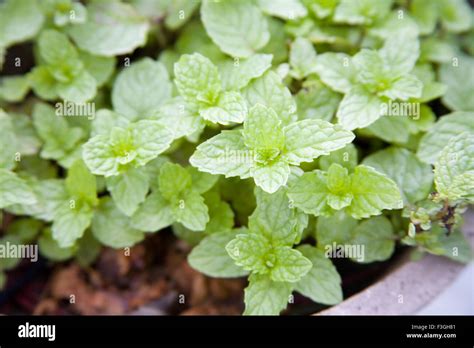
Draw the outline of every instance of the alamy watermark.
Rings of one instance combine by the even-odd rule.
[[[8,240],[7,242],[0,244],[0,258],[13,258],[30,259],[31,262],[37,262],[38,258],[38,245],[28,244],[22,244],[10,243]]]
[[[363,262],[365,259],[365,245],[357,244],[338,244],[334,242],[332,244],[328,244],[324,246],[325,254],[326,258],[349,258],[357,260],[359,262]]]
[[[85,103],[77,104],[72,102],[65,101],[59,102],[55,104],[55,109],[56,116],[61,117],[86,117],[90,120],[93,120],[95,117],[95,103]]]
[[[393,116],[410,117],[417,121],[420,117],[420,103],[416,102],[405,102],[393,101],[389,100],[388,102],[381,103],[380,108],[380,116]]]

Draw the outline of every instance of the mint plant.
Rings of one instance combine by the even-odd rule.
[[[472,80],[474,61],[472,9],[465,0],[330,0],[301,0],[150,1],[4,0],[0,5],[0,203],[2,223],[0,243],[37,243],[42,256],[56,263],[71,260],[84,267],[92,267],[104,247],[129,250],[155,233],[172,235],[188,253],[189,266],[208,277],[247,279],[243,299],[245,315],[277,315],[287,310],[299,295],[326,306],[335,305],[344,299],[339,265],[333,259],[342,257],[362,265],[385,260],[409,247],[415,260],[428,252],[462,262],[472,261],[472,250],[462,232],[463,216],[474,202],[474,113]],[[19,259],[0,259],[0,287],[5,285],[9,272],[18,265]]]

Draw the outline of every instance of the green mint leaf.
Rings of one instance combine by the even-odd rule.
[[[227,60],[218,66],[224,90],[239,90],[247,86],[250,81],[263,75],[271,66],[273,56],[270,54],[255,54],[246,59],[234,60]]]
[[[356,245],[360,245],[364,247],[363,260],[359,259],[352,259],[355,261],[363,263],[368,263],[376,261],[383,261],[389,259],[393,252],[395,245],[395,237],[393,232],[393,228],[389,220],[383,216],[377,216],[363,221],[357,226],[353,232],[353,238],[351,244]]]
[[[472,10],[468,3],[464,1],[460,0],[441,0],[439,6],[439,12],[441,19],[442,24],[448,31],[453,32],[462,32],[468,30],[472,25]]]
[[[299,119],[321,119],[329,122],[333,118],[341,100],[340,95],[321,83],[317,82],[306,88],[301,89],[296,95],[295,97],[297,105]]]
[[[267,14],[273,16],[279,17],[286,20],[291,19],[295,19],[307,16],[307,10],[305,6],[298,0],[258,0],[258,4],[262,11]]]
[[[366,128],[364,129],[377,137],[387,142],[391,143],[402,144],[406,144],[409,140],[410,135],[411,131],[411,124],[410,120],[406,117],[392,117],[388,116],[383,116]]]
[[[215,233],[204,238],[191,252],[188,257],[188,261],[191,266],[192,267],[202,273],[212,277],[216,277],[231,278],[244,276],[248,274],[248,272],[237,266],[229,255],[226,250],[226,245],[235,238],[236,232],[225,232],[223,233]]]
[[[245,2],[237,0],[230,0],[223,2],[216,2],[208,0],[204,0],[201,6],[201,19],[208,34],[216,45],[225,53],[234,57],[247,58],[266,45],[270,38],[266,19],[258,7],[252,2]]]
[[[253,169],[252,174],[256,185],[260,187],[265,191],[269,193],[273,193],[277,191],[281,186],[285,185],[288,180],[290,173],[290,166],[286,162],[281,160],[278,160],[271,163],[267,163],[263,165],[259,164]]]
[[[358,156],[356,147],[351,143],[338,150],[332,152],[328,155],[323,156],[319,158],[319,165],[321,169],[327,171],[331,164],[336,163],[348,169],[349,170],[353,170],[356,166],[358,162]]]
[[[78,74],[75,78],[69,82],[65,83],[59,83],[56,88],[58,95],[65,100],[80,104],[93,99],[97,92],[96,87],[96,81],[93,76],[85,70]]]
[[[257,104],[250,109],[249,114],[244,124],[243,136],[246,146],[252,149],[259,150],[265,150],[274,149],[278,152],[283,147],[285,140],[285,135],[281,126],[281,122],[274,110],[261,104]]]
[[[438,17],[438,6],[437,2],[426,0],[413,0],[410,5],[410,13],[416,22],[422,35],[430,34],[434,31]]]
[[[131,123],[128,119],[110,110],[106,109],[99,109],[96,113],[91,126],[91,137],[101,134],[106,135],[110,133],[113,128],[117,127],[121,128],[125,128]]]
[[[188,104],[192,105],[196,109],[203,106],[214,106],[221,90],[221,84],[218,69],[209,59],[197,53],[190,55],[182,55],[179,60],[174,66],[175,84],[180,94]]]
[[[204,202],[204,199],[201,195],[194,191],[191,191],[184,196],[172,205],[172,210],[176,220],[187,228],[194,231],[202,231],[205,229],[206,225],[209,220],[208,208]]]
[[[85,230],[90,226],[94,213],[91,207],[87,204],[85,204],[78,200],[69,200],[62,203],[55,212],[54,217],[54,221],[52,225],[52,235],[53,237],[61,248],[65,248],[73,246],[77,239],[81,238],[83,235]]]
[[[0,153],[0,168],[9,169],[13,169],[16,165],[15,159],[15,155],[19,149],[19,140],[15,131],[13,121],[13,117],[0,109],[0,126],[2,130],[2,137],[0,137],[0,143],[2,151]]]
[[[218,193],[211,191],[204,195],[205,203],[208,207],[209,221],[206,226],[205,231],[207,234],[218,233],[223,233],[231,230],[234,225],[234,213],[232,209],[229,204],[221,199]]]
[[[249,229],[253,232],[261,234],[274,244],[292,246],[301,237],[298,232],[298,213],[293,207],[284,190],[280,190],[275,193],[271,194],[264,192],[257,192],[257,207],[249,218]]]
[[[100,204],[94,215],[91,228],[94,237],[102,244],[116,249],[129,247],[143,240],[145,236],[142,232],[131,226],[130,219],[118,209],[111,198],[107,197],[101,199]]]
[[[39,52],[41,56],[47,64],[54,64],[61,65],[70,60],[78,59],[78,53],[76,49],[72,43],[68,40],[67,36],[57,31],[53,30],[46,30],[41,33],[38,40],[38,44]]]
[[[124,68],[117,77],[112,92],[112,102],[115,111],[123,115],[132,120],[143,118],[147,118],[155,114],[163,103],[171,97],[172,84],[169,80],[168,74],[163,64],[155,61],[149,58],[145,58]]]
[[[184,168],[178,164],[170,163],[166,163],[162,166],[161,166],[159,178],[158,177],[160,191],[162,195],[165,199],[171,200],[174,198],[179,197],[188,190],[192,187],[192,177],[190,173]]]
[[[351,179],[349,176],[347,169],[338,164],[332,164],[329,168],[327,172],[327,186],[330,192],[327,198],[327,204],[332,208],[336,210],[340,210],[350,205],[352,201],[353,197],[351,185]]]
[[[155,158],[169,147],[172,140],[172,133],[162,124],[158,121],[150,120],[142,120],[131,124],[126,128],[114,127],[109,135],[101,134],[97,135],[89,140],[83,147],[83,159],[93,174],[108,176],[117,175],[121,173],[126,165],[138,167],[142,166]]]
[[[30,83],[27,75],[19,75],[17,76],[12,76],[2,77],[0,80],[0,99],[9,102],[18,102],[23,100],[29,91]]]
[[[98,87],[104,85],[109,79],[112,75],[114,71],[116,63],[115,57],[108,57],[96,56],[83,51],[79,51],[79,57],[83,64],[85,69],[89,74],[93,76],[96,81]]]
[[[316,64],[314,68],[324,84],[325,84],[337,92],[348,93],[355,84],[357,71],[354,66],[351,57],[343,53],[337,53],[330,52],[321,54],[316,57]]]
[[[78,199],[90,205],[95,205],[98,203],[97,194],[97,189],[96,180],[82,160],[78,160],[69,168],[67,177],[65,181],[66,188],[69,194],[76,199]]]
[[[192,180],[192,189],[201,194],[208,191],[215,185],[219,178],[218,176],[203,172],[200,171],[195,168],[190,166],[185,169],[191,174]]]
[[[44,20],[44,17],[38,5],[38,1],[34,0],[10,0],[3,2],[0,6],[0,47],[6,47],[29,39],[35,36],[41,28]]]
[[[153,117],[167,126],[174,134],[175,139],[185,136],[189,136],[196,132],[200,132],[205,126],[204,120],[190,108],[182,97],[175,97],[163,103],[157,113]]]
[[[397,36],[391,36],[387,38],[382,48],[378,52],[384,63],[388,65],[388,68],[392,76],[400,76],[409,73],[414,68],[415,64],[419,57],[420,51],[420,45],[417,36],[412,34],[413,35]]]
[[[243,137],[240,130],[233,130],[231,131],[223,131],[219,134],[197,146],[195,153],[191,156],[190,161],[191,165],[197,168],[201,171],[207,172],[213,174],[221,174],[229,177],[238,176],[243,179],[251,176],[251,169],[253,166],[253,157],[245,145]]]
[[[377,88],[379,88],[379,85],[387,84],[386,77],[389,75],[388,68],[384,63],[384,61],[381,55],[378,51],[363,48],[352,58],[352,62],[357,71],[357,79],[360,84],[367,86]]]
[[[443,103],[452,110],[457,111],[474,111],[474,102],[472,96],[474,92],[474,87],[471,82],[471,78],[465,78],[468,76],[472,77],[474,74],[474,58],[467,56],[462,56],[457,59],[455,64],[451,62],[450,63],[442,64],[439,72],[441,82],[447,86],[446,92],[442,98]]]
[[[341,0],[334,13],[334,21],[342,23],[353,24],[351,25],[371,24],[378,19],[386,16],[390,11],[393,1],[391,0],[363,0],[354,2],[350,0]]]
[[[435,164],[435,182],[437,190],[442,198],[446,198],[452,201],[463,199],[467,199],[472,202],[474,199],[474,134],[465,132],[453,138],[449,141],[441,152]]]
[[[245,304],[245,308],[244,315],[278,315],[287,305],[293,289],[291,283],[283,282],[275,282],[271,280],[269,276],[265,275],[252,274],[249,279],[249,284],[245,290],[244,300]]]
[[[349,130],[366,127],[376,121],[381,116],[382,100],[378,97],[372,94],[362,87],[355,87],[346,94],[340,104],[337,113],[338,122],[345,128]]]
[[[87,21],[83,23],[74,25],[68,28],[68,32],[78,46],[83,50],[95,55],[104,56],[109,56],[120,55],[132,52],[138,47],[145,43],[149,25],[146,19],[138,14],[132,6],[118,2],[95,2],[87,5]]]
[[[325,215],[331,211],[326,204],[327,195],[329,194],[329,190],[327,186],[327,174],[324,172],[318,170],[316,171],[303,174],[294,184],[289,187],[288,196],[295,206],[308,214],[312,214],[317,216],[321,215]]]
[[[286,140],[286,158],[292,164],[298,164],[302,162],[310,162],[314,159],[322,155],[326,155],[333,151],[343,148],[346,144],[350,143],[355,137],[353,133],[344,129],[338,125],[334,125],[328,122],[321,120],[303,120],[292,124],[284,128]]]
[[[242,123],[247,115],[248,111],[246,101],[240,93],[231,91],[227,91],[220,94],[214,106],[202,109],[200,109],[199,114],[206,120],[215,123],[226,125],[233,123]]]
[[[270,268],[274,266],[275,259],[274,255],[267,255],[267,253],[271,253],[271,244],[264,235],[253,233],[247,233],[243,234],[237,234],[226,246],[227,253],[234,261],[236,265],[241,267],[245,270],[263,274],[269,273]]]
[[[400,148],[392,147],[377,152],[365,158],[363,164],[374,168],[379,172],[384,174],[396,182],[400,189],[405,202],[413,203],[425,199],[430,192],[433,181],[433,176],[431,166],[422,162],[410,151]]]
[[[106,182],[107,189],[110,193],[118,209],[127,216],[132,216],[139,206],[145,199],[149,188],[149,182],[148,177],[145,171],[139,168],[130,168],[129,170],[119,175],[107,177]]]
[[[273,249],[273,254],[276,261],[270,272],[270,276],[273,281],[282,282],[288,282],[292,283],[297,282],[308,273],[312,266],[312,262],[302,255],[300,251],[287,246],[278,246]]]
[[[474,133],[474,125],[472,121],[474,114],[473,112],[461,112],[459,111],[446,115],[439,119],[421,139],[418,147],[417,156],[424,162],[431,164],[435,163],[441,151],[451,139],[460,134],[466,132]]]
[[[422,96],[423,86],[422,82],[417,78],[413,75],[406,75],[402,76],[392,82],[390,87],[381,92],[380,91],[380,95],[385,96],[393,100],[407,100],[410,98],[419,98]]]
[[[309,40],[304,38],[298,37],[292,44],[291,46],[289,63],[290,63],[292,70],[290,73],[294,78],[298,79],[302,79],[315,72],[315,67],[317,63],[316,56],[316,51],[313,46],[313,45]]]
[[[38,239],[38,243],[39,249],[40,254],[45,257],[52,261],[60,262],[72,258],[76,250],[75,245],[68,247],[61,247],[57,241],[53,238],[51,228],[46,228]]]
[[[21,178],[15,173],[5,169],[0,168],[0,190],[2,193],[0,197],[0,207],[3,208],[15,204],[32,204],[36,203],[36,197],[33,191],[29,185]]]
[[[343,296],[341,284],[341,278],[331,261],[325,256],[324,252],[308,245],[302,245],[297,250],[301,252],[303,256],[311,261],[312,265],[310,271],[295,284],[295,290],[305,296],[318,303],[329,305],[337,304],[343,300]]]
[[[296,104],[289,90],[282,82],[279,76],[274,71],[267,71],[263,76],[252,81],[248,86],[243,89],[243,93],[247,99],[250,106],[254,106],[256,104],[261,104],[273,109],[284,124],[289,124],[297,119],[296,112]]]
[[[175,220],[175,218],[170,204],[160,193],[155,191],[147,197],[145,201],[139,207],[131,218],[131,225],[135,228],[141,231],[152,232],[158,231],[172,224]]]
[[[358,221],[343,211],[339,211],[331,216],[321,216],[317,218],[316,233],[316,237],[318,248],[324,250],[332,249],[333,242],[334,244],[339,245],[350,243],[350,242],[354,228],[358,225]],[[301,250],[305,256],[304,251]]]
[[[398,187],[396,183],[383,174],[368,166],[361,165],[356,167],[351,179],[353,199],[351,205],[347,208],[347,212],[356,219],[366,218],[372,215],[379,215],[383,209],[399,209],[403,206],[402,198]]]

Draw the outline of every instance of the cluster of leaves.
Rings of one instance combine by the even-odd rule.
[[[352,261],[365,263],[390,259],[397,242],[414,247],[418,256],[426,252],[466,262],[473,256],[460,230],[463,212],[474,199],[474,46],[473,11],[464,0],[222,0],[104,1],[46,0],[7,0],[0,4],[0,62],[12,75],[0,77],[0,209],[15,216],[0,243],[38,243],[42,255],[56,262],[73,259],[86,266],[94,261],[102,245],[114,248],[130,247],[151,234],[167,228],[194,247],[188,258],[191,266],[212,277],[248,277],[249,283],[245,291],[245,314],[277,314],[285,309],[295,291],[321,304],[332,305],[343,300],[340,276],[327,253],[328,245],[364,245],[365,255]],[[390,116],[385,106],[418,106],[400,117]],[[1,259],[0,264],[0,287],[5,280],[5,271],[15,267],[17,259]],[[27,58],[10,56],[19,48],[34,58],[34,65],[25,67]]]

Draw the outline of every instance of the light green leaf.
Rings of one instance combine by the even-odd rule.
[[[386,80],[389,74],[388,67],[384,63],[384,61],[378,51],[363,48],[352,58],[352,62],[357,70],[357,79],[361,84],[369,87],[372,89],[379,89],[379,85],[387,84]]]
[[[317,218],[316,237],[318,248],[322,250],[331,250],[334,242],[337,245],[341,245],[349,243],[354,229],[359,222],[341,210],[330,216],[321,216]],[[306,254],[302,251],[305,256]],[[307,257],[311,259],[308,255]]]
[[[0,209],[14,204],[36,204],[36,197],[33,191],[29,185],[21,178],[15,173],[5,169],[0,168]]]
[[[110,247],[118,249],[132,246],[144,239],[144,233],[131,226],[131,220],[118,209],[111,198],[107,197],[101,200],[98,210],[95,212],[91,227],[94,237],[103,244]]]
[[[0,4],[0,47],[7,47],[34,37],[40,29],[44,21],[44,17],[40,9],[36,0],[8,0]]]
[[[227,91],[222,93],[221,93],[216,102],[216,105],[211,107],[199,110],[199,113],[205,120],[220,124],[227,125],[234,123],[242,123],[247,115],[248,111],[246,102],[244,98],[239,92]]]
[[[88,71],[83,70],[80,74],[74,77],[74,79],[69,82],[65,83],[58,83],[56,89],[59,96],[65,100],[78,104],[80,104],[93,99],[96,94],[97,90],[97,85],[96,81],[92,75],[87,72]]]
[[[366,24],[372,24],[377,19],[385,17],[389,13],[393,0],[362,0],[358,1],[346,0],[341,0],[334,14],[334,21],[344,23],[355,25]]]
[[[237,61],[231,60],[227,60],[219,66],[220,74],[222,81],[222,85],[225,90],[239,90],[247,86],[251,80],[262,76],[271,66],[273,56],[270,54],[255,54],[246,59],[242,59]]]
[[[109,79],[113,73],[115,68],[116,62],[115,57],[105,57],[97,56],[90,54],[86,52],[80,51],[79,53],[79,57],[83,63],[86,70],[93,76],[96,81],[98,87],[104,85]]]
[[[253,2],[234,0],[228,0],[221,2],[216,2],[208,0],[204,0],[201,7],[201,19],[209,36],[220,49],[227,54],[232,56],[245,58],[250,56],[266,45],[270,38],[268,30],[268,23],[258,7]]]
[[[147,197],[144,203],[142,203],[131,218],[131,225],[135,228],[142,231],[153,232],[158,231],[172,224],[175,220],[170,204],[162,196],[159,192],[154,192]]]
[[[249,279],[249,284],[245,291],[244,299],[245,307],[244,315],[278,315],[287,305],[292,291],[292,287],[290,283],[282,282],[273,282],[268,275],[262,275],[252,274]]]
[[[190,173],[184,168],[180,165],[168,162],[161,166],[159,178],[158,177],[160,191],[164,198],[168,200],[179,197],[186,191],[191,188],[192,184],[192,178]]]
[[[54,221],[52,225],[52,236],[58,243],[61,248],[71,247],[75,243],[77,239],[81,238],[85,230],[90,226],[94,213],[90,206],[77,201],[69,200],[71,201],[64,201],[55,212],[54,217]]]
[[[441,0],[439,6],[440,4],[439,11],[442,25],[450,32],[462,32],[468,30],[472,25],[472,9],[466,1],[460,0]]]
[[[401,190],[405,202],[413,203],[426,198],[430,192],[433,180],[433,176],[431,166],[422,162],[410,151],[400,148],[392,147],[377,152],[365,158],[363,164],[369,166],[386,175],[396,182]]]
[[[409,73],[415,65],[420,53],[419,41],[416,35],[394,35],[387,38],[383,46],[379,51],[379,55],[388,66],[388,68],[392,76],[400,76]]]
[[[297,93],[295,97],[297,105],[299,119],[321,119],[329,122],[333,117],[338,107],[341,100],[340,95],[321,83],[312,85],[308,88],[303,88]]]
[[[53,65],[72,64],[78,57],[78,53],[76,49],[65,34],[54,30],[45,30],[40,34],[38,41],[38,46],[40,55],[44,59],[45,63]],[[68,62],[69,59],[72,62]]]
[[[331,208],[336,210],[340,210],[350,205],[352,201],[353,197],[351,190],[351,179],[348,174],[348,170],[344,167],[334,162],[328,169],[327,174],[327,186],[330,192],[327,198],[327,203]]]
[[[307,16],[307,10],[305,6],[298,0],[258,0],[258,4],[262,11],[267,14],[273,16],[279,17],[286,20],[291,19],[291,20]]]
[[[348,213],[353,217],[357,219],[366,218],[372,215],[379,215],[385,209],[399,209],[403,207],[403,201],[398,187],[396,183],[383,174],[368,166],[361,165],[356,167],[352,176],[351,191],[353,198],[351,205],[346,208]]]
[[[434,1],[428,0],[413,0],[410,4],[410,13],[413,17],[417,23],[420,30],[420,34],[426,35],[431,33],[434,31],[438,17],[438,3]]]
[[[242,179],[250,177],[250,171],[254,164],[253,155],[245,146],[243,137],[240,130],[234,130],[230,131],[223,131],[219,134],[197,146],[195,153],[190,157],[190,164],[202,171],[214,174],[221,174],[227,177],[240,176]]]
[[[16,76],[8,76],[0,78],[0,99],[9,102],[18,102],[24,99],[29,90],[30,86],[29,80],[26,74]]]
[[[241,267],[245,270],[263,274],[268,273],[272,265],[270,264],[271,260],[267,261],[265,254],[271,250],[271,245],[267,239],[263,235],[252,233],[246,233],[244,234],[239,234],[226,245],[226,249],[229,255],[234,261],[236,265]]]
[[[176,221],[182,224],[187,228],[194,231],[203,231],[209,219],[208,209],[204,202],[203,197],[195,191],[191,191],[183,197],[177,202],[173,202],[172,209],[173,213],[175,217]]]
[[[292,283],[297,282],[308,273],[312,266],[311,261],[304,257],[300,251],[287,246],[278,246],[273,249],[275,264],[271,266],[270,276],[273,281],[282,282],[288,282]]]
[[[209,221],[206,226],[205,232],[208,234],[217,233],[223,233],[231,230],[234,225],[234,213],[230,205],[226,202],[222,200],[217,192],[211,191],[204,195],[205,203],[208,208],[209,217]]]
[[[73,257],[76,250],[75,245],[68,247],[61,247],[57,241],[53,238],[52,233],[50,228],[46,228],[43,233],[38,239],[38,243],[39,249],[40,254],[52,261],[59,262],[67,260]]]
[[[446,198],[450,200],[467,199],[472,202],[474,199],[474,133],[469,133],[465,132],[450,140],[441,152],[435,164],[435,181],[437,190],[442,198]]]
[[[317,63],[316,56],[316,51],[313,46],[313,45],[309,40],[304,38],[298,37],[291,45],[289,62],[292,68],[291,75],[297,79],[302,79],[315,72]]]
[[[350,90],[344,97],[340,104],[336,115],[340,124],[345,128],[349,130],[366,127],[376,121],[380,116],[382,103],[381,99],[365,90],[364,88],[357,87]]]
[[[146,41],[146,37],[149,27],[147,20],[138,14],[132,6],[120,2],[110,1],[105,2],[93,2],[87,6],[87,22],[68,27],[68,32],[79,47],[87,52],[101,56],[111,56],[120,55],[132,52],[138,47],[143,45]]]
[[[350,170],[354,169],[358,162],[358,157],[357,150],[354,145],[351,143],[338,150],[332,152],[328,155],[323,156],[319,158],[319,165],[322,170],[326,170],[332,165],[330,164],[336,163]]]
[[[284,128],[286,140],[286,149],[285,156],[290,163],[297,165],[302,162],[310,162],[314,159],[322,155],[326,155],[333,151],[343,148],[346,144],[350,143],[355,137],[353,133],[344,129],[338,125],[334,125],[326,121],[314,119],[316,120],[303,120],[292,124]]]
[[[377,216],[362,222],[354,229],[352,243],[354,245],[360,245],[364,247],[363,260],[357,259],[352,260],[364,263],[368,263],[376,261],[383,261],[389,259],[393,252],[395,245],[395,238],[392,226],[389,220],[383,216]]]
[[[118,209],[127,216],[132,216],[139,206],[144,200],[149,189],[149,184],[148,177],[144,170],[136,168],[130,168],[129,170],[119,175],[107,177],[106,180],[107,189],[110,193]]]
[[[213,277],[231,278],[245,276],[248,272],[237,266],[229,255],[226,250],[226,246],[231,240],[235,238],[236,232],[226,232],[224,233],[216,233],[206,237],[192,250],[188,257],[188,262],[193,268],[206,275]]]
[[[321,54],[316,57],[316,61],[315,70],[325,84],[337,92],[348,93],[355,83],[357,71],[354,66],[351,57],[343,53],[337,53],[329,52]]]
[[[200,106],[209,106],[214,105],[221,90],[221,84],[218,70],[216,66],[207,58],[198,53],[190,55],[186,54],[181,56],[178,62],[174,64],[175,84],[180,94],[185,100],[189,104],[196,108]]]
[[[452,62],[441,65],[439,73],[441,82],[447,86],[446,92],[442,98],[443,103],[452,110],[457,111],[474,111],[474,102],[472,96],[474,93],[474,85],[472,82],[472,78],[474,75],[474,58],[467,56],[461,56],[455,61],[456,65]]]
[[[422,96],[423,86],[422,82],[413,75],[407,74],[399,78],[392,82],[390,87],[384,90],[379,93],[380,95],[385,96],[393,100],[407,100],[410,98],[419,98]]]
[[[305,296],[318,303],[329,305],[333,305],[342,301],[343,297],[341,282],[341,278],[331,261],[325,256],[324,252],[321,251],[308,245],[304,245],[297,248],[303,255],[305,257],[311,261],[312,267],[308,273],[299,281],[295,285],[295,290]]]
[[[203,172],[200,171],[195,168],[190,166],[185,169],[191,174],[192,180],[192,189],[201,194],[208,191],[215,185],[219,178],[218,176]]]
[[[117,77],[112,90],[112,102],[115,111],[123,115],[132,120],[143,118],[148,118],[157,113],[158,109],[165,101],[171,97],[172,84],[169,80],[168,74],[163,64],[155,61],[149,58],[144,59],[134,63],[128,67],[124,68]]]
[[[280,161],[282,160],[262,165],[257,165],[252,171],[252,175],[254,179],[256,185],[260,187],[265,191],[269,193],[273,193],[286,184],[288,180],[290,172],[290,166],[284,161]]]
[[[66,180],[65,181],[65,185],[68,192],[74,199],[78,199],[91,205],[95,205],[98,203],[97,196],[97,189],[96,180],[94,176],[90,172],[82,160],[78,160],[69,168]]]
[[[285,142],[285,136],[281,126],[281,121],[273,109],[260,104],[257,104],[251,108],[248,116],[244,124],[243,136],[245,143],[248,147],[256,150],[273,149],[279,150],[282,149]]]
[[[267,71],[263,76],[252,81],[248,86],[243,89],[243,93],[248,100],[250,107],[258,103],[273,109],[284,124],[289,124],[297,119],[296,112],[296,104],[289,90],[282,82],[279,76],[274,71]]]
[[[464,132],[469,132],[474,133],[474,112],[462,112],[458,111],[444,116],[439,119],[421,139],[417,152],[417,156],[423,161],[427,163],[434,164],[436,161],[441,151],[452,138]]]
[[[163,103],[154,118],[155,118],[167,126],[174,134],[173,138],[177,139],[184,136],[189,136],[203,129],[205,125],[204,120],[194,111],[189,107],[182,97],[175,97]]]
[[[326,199],[329,192],[327,185],[326,173],[321,171],[313,171],[315,172],[304,173],[289,189],[288,196],[295,206],[308,214],[312,214],[318,216],[327,213],[328,209],[326,205]]]
[[[370,133],[383,140],[387,142],[392,143],[404,144],[409,141],[410,133],[410,120],[407,118],[412,115],[395,116],[385,115],[385,109],[382,116],[376,121],[366,128]],[[389,113],[389,110],[387,106],[387,113]],[[383,105],[389,105],[388,103]]]

